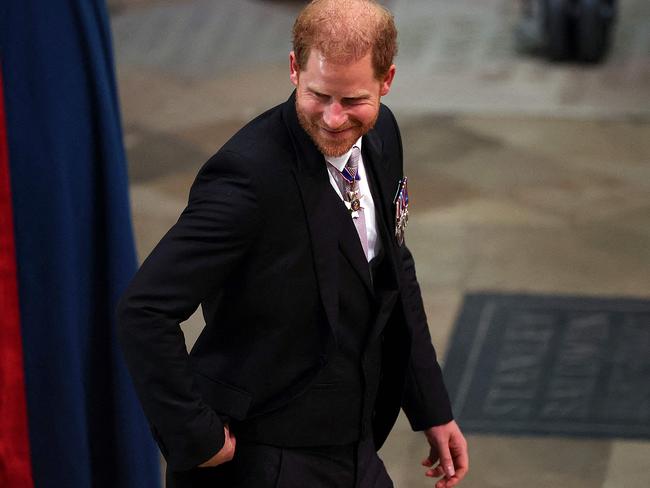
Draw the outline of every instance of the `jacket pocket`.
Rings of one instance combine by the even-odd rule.
[[[249,392],[216,379],[210,378],[199,372],[195,372],[195,381],[202,395],[204,402],[219,414],[237,420],[244,420],[246,417],[252,402],[252,396]]]

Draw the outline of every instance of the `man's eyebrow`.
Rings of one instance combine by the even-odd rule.
[[[340,99],[347,101],[361,100],[365,100],[371,98],[371,94],[363,92],[359,93],[355,93],[348,96],[343,97]],[[331,96],[322,92],[316,87],[307,86],[307,90],[317,96],[329,97]]]
[[[312,87],[308,87],[307,89],[314,94],[320,96],[330,96],[321,92],[316,88]]]
[[[371,98],[371,95],[367,93],[362,93],[364,94],[356,94],[352,96],[344,97],[342,98],[345,100],[362,100]]]

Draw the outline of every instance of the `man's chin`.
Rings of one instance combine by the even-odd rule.
[[[321,153],[328,157],[338,157],[343,155],[349,151],[362,134],[358,133],[339,141],[333,141],[323,137],[316,133],[311,133],[309,134]]]
[[[331,157],[339,157],[347,153],[351,149],[354,144],[354,142],[345,145],[339,144],[340,145],[325,144],[315,140],[317,146],[319,150],[324,156]]]

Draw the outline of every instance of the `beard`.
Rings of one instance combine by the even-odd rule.
[[[359,121],[351,118],[346,126],[339,128],[342,130],[348,129],[345,137],[331,138],[323,134],[323,124],[320,117],[315,117],[311,118],[302,111],[296,98],[296,109],[298,120],[301,126],[310,137],[321,153],[327,157],[336,157],[341,156],[348,152],[357,141],[361,137],[370,131],[374,126],[379,115],[378,111],[370,122],[365,125]]]

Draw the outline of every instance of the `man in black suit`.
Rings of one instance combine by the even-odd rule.
[[[307,487],[386,488],[393,485],[376,452],[382,445],[402,407],[414,430],[423,430],[430,445],[426,475],[440,478],[437,488],[454,487],[464,476],[468,466],[466,443],[454,420],[430,337],[412,257],[403,240],[407,197],[399,130],[393,115],[379,100],[389,92],[395,73],[396,31],[391,14],[372,0],[315,0],[295,20],[289,76],[296,89],[288,101],[264,113],[245,126],[204,165],[193,184],[186,209],[144,263],[119,304],[120,339],[142,404],[167,464],[167,487]],[[201,303],[206,325],[189,356],[179,326]]]

